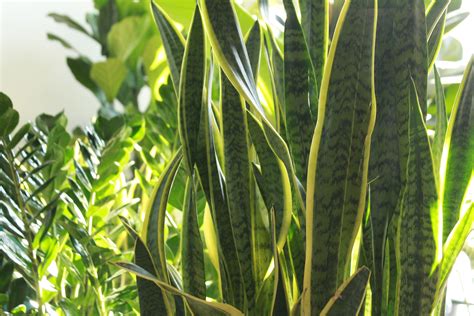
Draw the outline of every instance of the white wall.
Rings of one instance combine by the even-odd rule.
[[[98,45],[86,36],[71,30],[65,25],[54,22],[47,14],[53,12],[67,14],[86,27],[85,14],[93,9],[93,0],[60,0],[56,1],[28,0],[0,0],[0,90],[10,96],[23,121],[33,120],[38,114],[46,112],[52,115],[64,109],[69,119],[69,127],[87,124],[96,111],[99,105],[94,96],[77,82],[67,67],[66,56],[75,56],[75,52],[66,50],[59,43],[50,41],[46,37],[47,31],[59,35],[66,39],[81,52],[88,56],[92,56],[94,60],[100,60],[100,50]]]

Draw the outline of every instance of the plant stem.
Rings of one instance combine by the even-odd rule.
[[[21,218],[24,226],[25,232],[25,237],[27,241],[28,245],[28,255],[31,261],[32,265],[33,280],[35,289],[38,306],[38,314],[43,316],[43,305],[41,292],[41,288],[38,271],[39,269],[39,265],[35,250],[33,244],[34,237],[28,219],[26,207],[21,195],[21,187],[15,167],[14,157],[12,151],[8,148],[7,144],[9,144],[5,138],[2,140],[5,145],[5,150],[10,169],[14,184],[16,196],[19,208],[21,212]]]

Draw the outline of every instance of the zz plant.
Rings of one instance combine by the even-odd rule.
[[[153,14],[163,42],[178,103],[178,121],[181,148],[161,175],[147,210],[142,234],[129,229],[135,241],[135,263],[116,263],[137,276],[141,312],[145,315],[183,314],[258,315],[356,315],[362,311],[376,315],[420,315],[441,314],[447,276],[473,224],[472,185],[474,127],[472,119],[474,85],[472,59],[466,70],[447,125],[443,87],[433,65],[442,37],[449,1],[435,1],[426,8],[423,1],[345,0],[332,33],[329,27],[328,0],[300,0],[301,17],[292,0],[283,0],[286,17],[283,34],[278,35],[271,26],[268,1],[259,1],[258,20],[247,30],[241,30],[238,17],[239,6],[230,0],[198,0],[186,39],[159,5],[152,2]],[[167,260],[165,222],[168,195],[175,187],[173,180],[181,169],[187,178],[182,213],[180,265],[174,268]],[[436,125],[433,140],[426,126],[428,73],[432,68],[436,76]],[[210,256],[212,266],[205,265],[206,253]],[[215,283],[218,291],[209,291]]]

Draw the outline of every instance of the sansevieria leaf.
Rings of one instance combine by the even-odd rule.
[[[261,40],[261,34],[260,25],[258,21],[256,21],[250,30],[247,36],[245,45],[247,50],[251,67],[255,82],[257,82],[258,73],[260,62]]]
[[[310,79],[313,75],[312,65],[301,26],[298,20],[295,9],[291,0],[284,1],[287,18],[285,23],[284,44],[284,71],[285,93],[285,106],[286,130],[290,148],[295,166],[296,175],[302,183],[306,183],[306,176],[312,136],[316,119],[312,114],[310,108]],[[305,125],[305,129],[300,127]]]
[[[187,302],[195,315],[205,315],[228,316],[243,316],[242,312],[230,305],[214,302],[209,302],[186,293],[166,283],[159,280],[158,278],[142,267],[131,263],[117,262],[116,265],[121,268],[142,278],[153,282],[163,290],[173,295],[184,298]]]
[[[214,116],[211,103],[212,83],[212,78],[214,65],[211,61],[208,73],[207,93],[206,101],[202,109],[200,132],[196,164],[198,171],[200,180],[215,223],[218,236],[220,264],[220,274],[222,286],[222,296],[225,301],[243,310],[244,304],[243,281],[240,270],[235,242],[232,233],[232,229],[229,210],[226,195],[226,186],[217,155],[217,151],[214,137],[215,133]]]
[[[178,151],[163,172],[152,194],[149,205],[145,214],[145,219],[143,227],[143,234],[147,246],[151,254],[153,262],[157,269],[156,271],[156,275],[159,279],[169,283],[169,278],[166,266],[164,231],[166,207],[168,202],[168,198],[171,186],[182,158],[182,152]],[[165,297],[165,301],[169,312],[172,312],[173,308],[173,302],[169,298]]]
[[[251,211],[251,196],[250,189],[251,173],[249,158],[247,132],[247,125],[245,113],[241,98],[237,91],[226,77],[222,75],[222,124],[224,144],[225,169],[225,176],[227,188],[227,197],[233,234],[237,251],[241,272],[245,287],[245,296],[247,300],[247,308],[251,308],[255,301],[255,280],[253,270],[252,250]]]
[[[185,200],[183,204],[183,212],[182,243],[181,247],[182,255],[182,261],[183,289],[185,292],[205,300],[206,294],[204,263],[203,244],[200,236],[196,205],[196,195],[194,185],[194,180],[191,175],[187,180],[185,195]]]
[[[204,35],[201,18],[197,4],[186,46],[181,73],[179,96],[179,129],[183,151],[189,172],[193,171],[196,155],[198,140],[199,129],[201,121],[200,117],[202,112],[204,79],[205,65],[205,58]]]
[[[262,193],[268,211],[273,208],[275,212],[275,222],[277,237],[277,242],[279,249],[282,249],[286,240],[291,220],[292,205],[291,186],[287,170],[282,162],[275,155],[268,144],[261,126],[257,119],[249,112],[247,112],[249,131],[258,156],[259,157],[261,173],[255,173],[260,190]]]
[[[454,104],[449,121],[445,139],[440,171],[440,207],[442,207],[443,217],[443,240],[445,240],[452,230],[460,215],[460,210],[466,189],[472,176],[474,163],[474,70],[473,66],[474,58],[471,59],[467,67]]]
[[[431,272],[435,263],[437,251],[436,247],[437,237],[433,233],[438,231],[435,226],[440,219],[437,215],[437,192],[429,141],[414,82],[413,81],[408,101],[410,109],[409,116],[409,129],[408,158],[406,170],[407,176],[400,204],[400,219],[398,231],[400,263],[400,270],[399,279],[400,285],[399,300],[399,315],[413,314],[418,315],[430,315],[436,290],[437,272]]]
[[[263,115],[265,114],[260,104],[256,88],[254,77],[246,48],[243,41],[243,38],[234,9],[230,0],[200,0],[201,10],[206,32],[219,63],[228,79],[245,99]]]
[[[433,142],[433,158],[435,169],[436,175],[439,176],[440,162],[443,150],[445,139],[446,132],[447,128],[447,119],[445,99],[443,86],[437,69],[435,65],[434,70],[435,83],[436,95],[435,99],[436,105],[436,119],[435,134]]]
[[[426,112],[427,57],[425,11],[423,1],[399,0],[401,1],[378,0],[379,11],[376,39],[375,74],[375,84],[377,104],[377,116],[372,141],[369,168],[369,178],[371,190],[371,210],[370,214],[373,232],[374,266],[368,266],[371,271],[372,308],[374,315],[379,315],[381,311],[383,275],[383,256],[389,223],[396,208],[406,176],[406,168],[408,153],[408,97],[411,85],[411,75],[415,80],[422,112]]]
[[[329,19],[329,0],[300,0],[302,25],[311,58],[313,64],[317,86],[319,88],[327,55],[328,49]]]
[[[306,254],[303,295],[303,314],[308,315],[318,315],[332,295],[348,276],[351,259],[352,246],[360,226],[365,205],[367,182],[367,172],[371,138],[375,117],[374,70],[375,30],[377,18],[377,5],[375,1],[361,0],[345,1],[337,24],[322,81],[317,122],[311,146],[306,197]]]
[[[140,313],[144,315],[149,315],[157,313],[165,315],[167,311],[161,288],[151,281],[137,276],[137,285],[140,308]],[[134,257],[134,263],[144,269],[153,273],[157,270],[155,265],[144,242],[127,221],[126,219],[121,217],[120,219],[128,232],[135,242]]]
[[[370,269],[363,267],[357,271],[346,281],[339,287],[333,296],[326,305],[320,315],[332,315],[337,316],[341,315],[354,316],[358,315],[363,305],[366,292],[370,276]]]
[[[176,28],[165,14],[161,8],[151,0],[151,2],[154,19],[160,33],[161,37],[168,61],[169,69],[170,67],[171,76],[176,93],[178,93],[180,83],[180,75],[182,62],[185,48],[184,47],[184,39],[180,32]]]

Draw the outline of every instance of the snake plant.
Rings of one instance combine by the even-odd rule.
[[[448,274],[473,224],[472,184],[474,128],[472,119],[474,82],[472,60],[466,68],[448,123],[442,85],[433,64],[442,39],[449,1],[438,0],[426,7],[422,1],[346,0],[337,15],[334,30],[330,29],[329,2],[324,0],[283,1],[286,18],[281,35],[272,25],[268,1],[260,1],[256,19],[250,27],[241,27],[240,6],[230,0],[201,0],[196,3],[192,21],[182,32],[158,3],[151,2],[152,11],[164,45],[179,109],[178,114],[181,148],[162,175],[148,208],[142,234],[130,231],[136,240],[134,263],[116,263],[137,276],[141,310],[143,314],[250,315],[356,315],[361,312],[376,315],[427,315],[440,313]],[[165,222],[168,195],[174,186],[173,180],[180,169],[187,179],[182,209],[181,250],[180,266],[174,268],[167,262]],[[436,126],[433,138],[426,125],[428,72],[433,70],[436,76]],[[206,265],[204,252],[208,254],[213,265]],[[217,291],[210,292],[211,285],[217,285]]]

